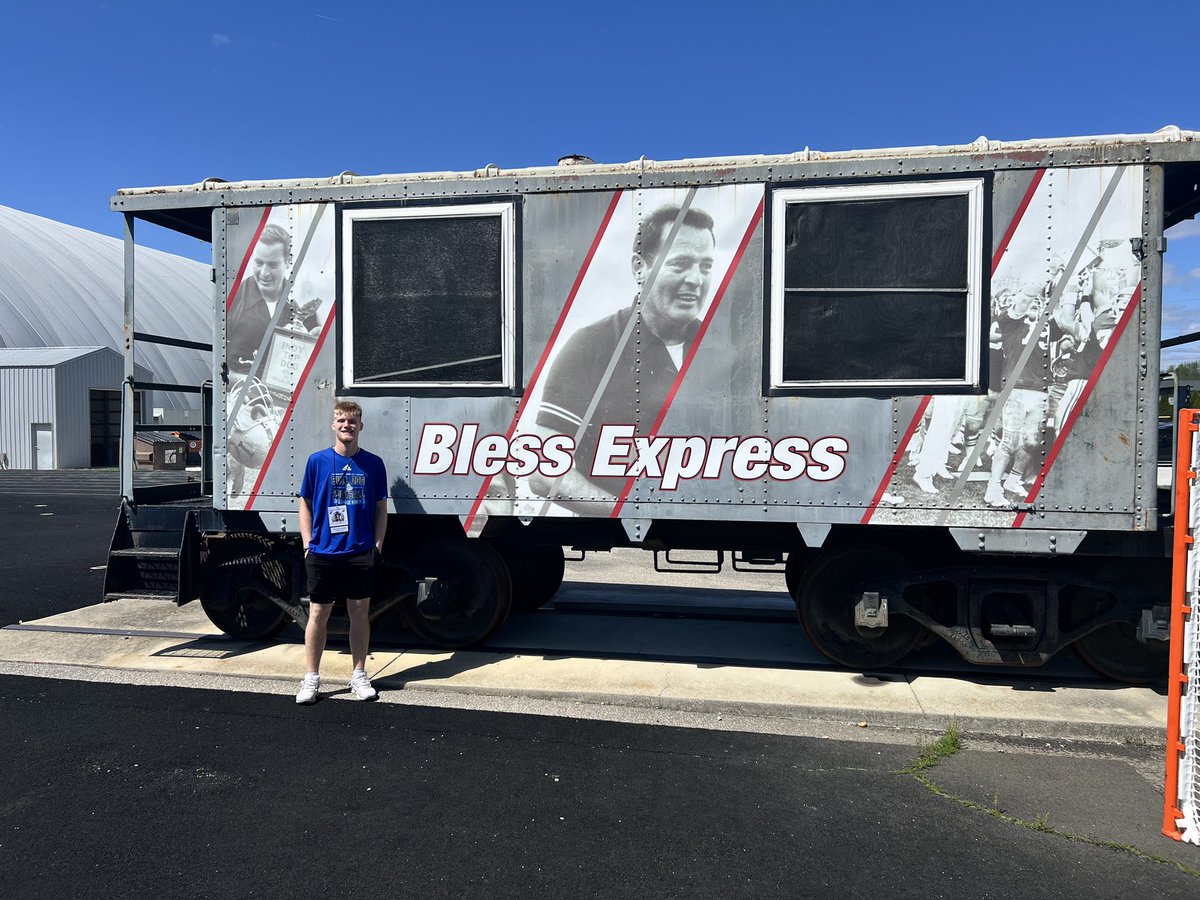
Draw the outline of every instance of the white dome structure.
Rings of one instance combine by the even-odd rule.
[[[123,355],[124,246],[122,240],[0,205],[0,348],[106,346]],[[207,343],[212,341],[212,287],[210,266],[140,245],[135,254],[136,327],[137,331]],[[212,377],[211,353],[143,342],[136,344],[136,363],[147,368],[159,383],[199,385]],[[156,402],[166,406],[199,407],[200,395],[177,392],[155,392]]]

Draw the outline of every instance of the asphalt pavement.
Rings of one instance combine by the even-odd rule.
[[[589,897],[1195,897],[1200,879],[1166,862],[1019,824],[939,795],[902,771],[915,752],[910,746],[665,727],[389,704],[328,701],[301,708],[275,695],[0,677],[1,751],[6,762],[0,773],[0,890],[6,896],[341,896],[362,892],[409,896],[462,897],[584,896]],[[953,757],[946,781],[968,794],[976,780],[993,781],[998,753],[966,750]],[[1133,768],[1116,764],[1072,803],[1139,787]],[[1065,807],[1038,797],[1030,808],[1058,829],[1071,824]],[[982,800],[1016,819],[1026,798],[1015,792]],[[1049,757],[1020,757],[1043,770]]]
[[[572,896],[1039,897],[1200,897],[1200,849],[1161,835],[1163,747],[1153,723],[1162,705],[1158,692],[1088,683],[1069,665],[1044,679],[995,679],[928,670],[894,679],[839,672],[805,662],[714,663],[669,659],[487,652],[436,660],[415,649],[388,650],[381,703],[351,703],[332,677],[326,697],[312,708],[292,703],[295,645],[235,647],[193,632],[190,609],[137,613],[119,603],[94,608],[117,500],[48,490],[25,496],[0,478],[0,525],[10,537],[0,564],[0,624],[33,623],[32,630],[0,630],[0,896],[242,896],[375,891],[438,897]],[[93,621],[101,613],[135,618],[146,631],[180,629],[175,637],[36,630],[38,621]],[[917,776],[903,771],[950,723],[959,722],[964,740]],[[578,610],[526,618],[533,639],[543,640],[549,623],[587,620]],[[1074,721],[1059,732],[1038,720],[995,714],[1004,708]],[[639,635],[647,643],[688,627],[667,617]],[[754,685],[749,703],[712,695],[721,686]],[[771,608],[771,597],[745,596],[751,608]],[[344,660],[336,642],[326,659],[336,670]],[[760,703],[765,683],[785,702]],[[558,676],[572,690],[538,690]],[[597,584],[612,582],[601,557]],[[581,586],[585,608],[598,587]]]

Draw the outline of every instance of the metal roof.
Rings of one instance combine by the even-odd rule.
[[[123,241],[0,205],[0,348],[86,348],[101,345],[123,354]],[[137,329],[141,331],[205,342],[212,341],[212,287],[210,266],[150,248],[136,248]],[[158,382],[197,385],[212,377],[212,361],[209,353],[139,342],[136,361],[147,368]],[[166,391],[157,395],[165,405],[196,406],[199,396]]]
[[[1013,168],[1151,163],[1187,163],[1166,166],[1164,222],[1168,225],[1195,215],[1200,206],[1194,169],[1200,165],[1200,133],[1167,126],[1152,134],[1123,134],[1002,141],[980,137],[967,144],[828,152],[810,149],[784,154],[765,154],[658,161],[645,158],[618,164],[588,163],[511,169],[492,164],[474,170],[368,175],[346,172],[330,177],[229,182],[213,177],[194,184],[120,189],[110,200],[112,210],[211,242],[214,208],[324,202],[412,201],[427,198],[546,191],[598,190],[736,181],[780,182],[789,180],[922,175]]]
[[[1169,125],[1156,132],[1147,134],[1123,134],[1003,141],[982,136],[967,144],[839,151],[821,151],[808,148],[793,153],[748,155],[657,161],[645,158],[617,164],[556,165],[521,168],[504,168],[493,164],[474,170],[368,175],[346,172],[330,177],[229,182],[219,178],[208,178],[194,184],[119,189],[113,199],[113,209],[121,208],[120,199],[140,198],[153,207],[154,199],[165,194],[186,193],[204,194],[286,188],[298,189],[407,182],[456,180],[519,176],[540,176],[557,175],[572,178],[593,174],[619,174],[635,172],[719,168],[727,166],[792,164],[805,162],[897,158],[926,158],[943,156],[1038,152],[1096,148],[1200,142],[1200,133]]]
[[[99,346],[94,347],[48,347],[26,348],[0,348],[0,367],[43,367],[54,366],[107,349]]]
[[[159,444],[163,443],[176,444],[181,444],[186,443],[186,439],[180,437],[172,433],[164,431],[146,431],[136,433],[135,438],[135,442],[142,442],[152,444]]]
[[[110,347],[46,347],[24,348],[0,348],[0,368],[43,368],[54,367],[70,361],[86,357],[99,352],[112,354],[118,365],[122,365],[121,355]],[[153,380],[153,373],[143,365],[135,363],[135,376],[138,380],[147,381]]]

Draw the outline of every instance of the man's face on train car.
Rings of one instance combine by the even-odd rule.
[[[253,276],[263,297],[271,302],[280,299],[285,281],[287,264],[285,247],[281,244],[275,243],[259,242],[255,249],[252,260]]]
[[[686,333],[688,325],[698,316],[709,292],[715,245],[711,230],[686,225],[681,226],[672,245],[659,250],[659,254],[665,254],[654,281],[647,289],[643,287],[642,312],[649,328],[660,338],[669,343],[678,342]],[[642,264],[642,278],[648,278],[656,259],[643,259]],[[670,231],[670,222],[664,225],[664,231]]]

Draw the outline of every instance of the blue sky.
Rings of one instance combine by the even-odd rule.
[[[1002,4],[829,2],[660,3],[290,2],[37,2],[0,0],[0,203],[116,236],[121,222],[107,202],[118,187],[190,183],[215,175],[231,180],[433,170],[549,164],[566,152],[583,152],[602,162],[738,154],[962,143],[982,135],[1000,139],[1153,131],[1168,123],[1200,131],[1200,94],[1194,42],[1200,23],[1198,0],[1159,0],[1155,4],[1016,2]],[[1165,333],[1200,330],[1200,227],[1192,221],[1170,235],[1165,292]],[[204,260],[208,246],[143,227],[138,241]],[[1170,361],[1200,357],[1198,346],[1171,354]]]

